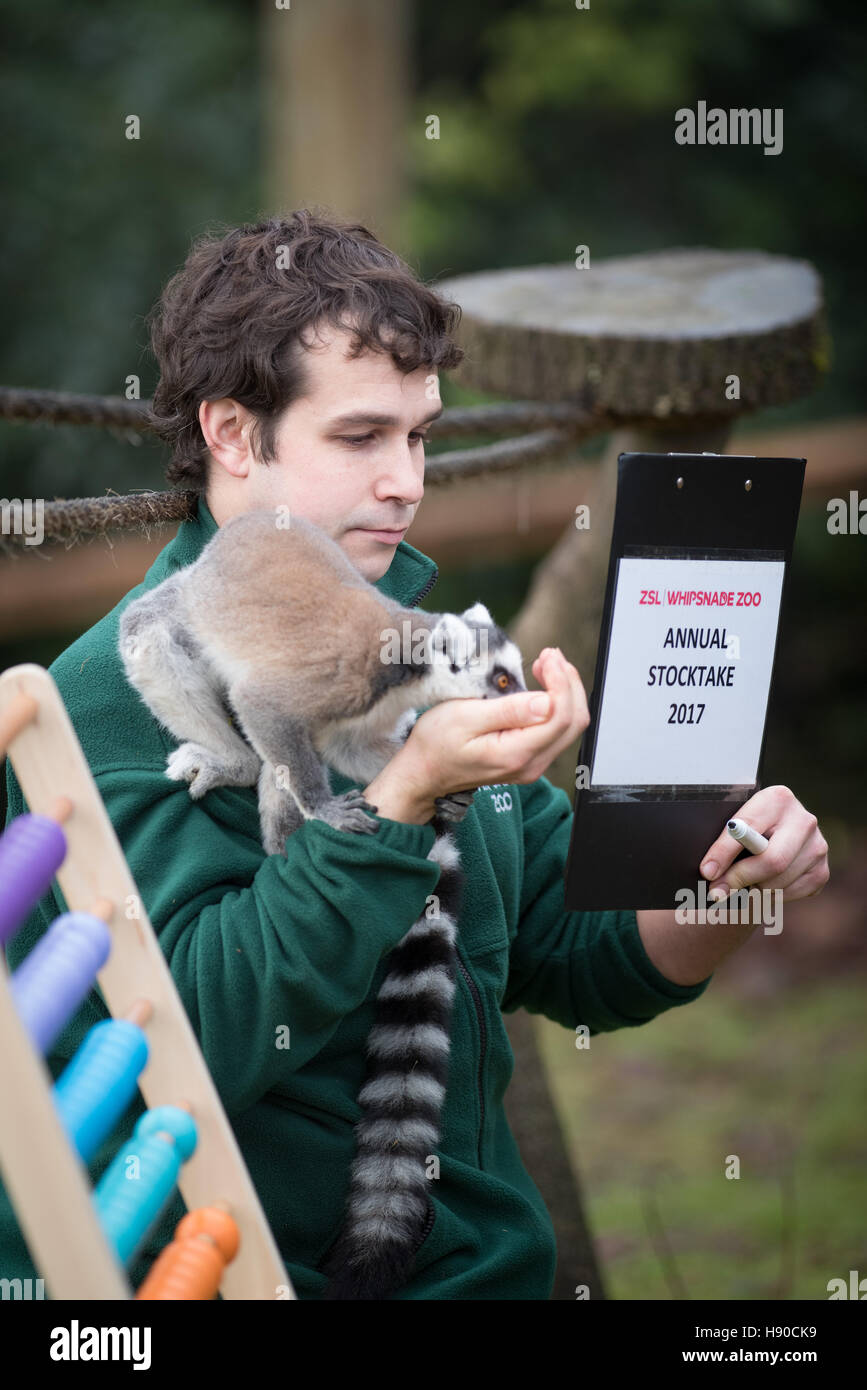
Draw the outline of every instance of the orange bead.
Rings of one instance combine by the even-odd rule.
[[[199,1234],[209,1235],[218,1246],[225,1264],[231,1262],[237,1254],[240,1243],[240,1232],[234,1219],[225,1211],[215,1206],[210,1206],[196,1209],[187,1213],[177,1226],[174,1239],[186,1239]]]
[[[181,1241],[174,1241],[161,1252],[136,1294],[137,1299],[146,1301],[167,1300],[209,1300],[215,1298],[226,1266],[219,1251],[209,1240],[195,1237]]]
[[[187,1213],[177,1225],[173,1242],[161,1252],[136,1294],[138,1300],[208,1300],[214,1298],[219,1288],[226,1265],[234,1259],[240,1244],[240,1233],[236,1223],[222,1204],[198,1209]]]

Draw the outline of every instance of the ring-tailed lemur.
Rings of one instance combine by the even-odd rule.
[[[360,574],[334,539],[304,519],[257,510],[234,517],[221,526],[194,562],[126,606],[120,622],[120,652],[128,678],[155,716],[181,743],[167,761],[167,777],[187,781],[194,800],[219,785],[258,786],[261,833],[266,853],[285,853],[285,839],[308,818],[320,818],[339,829],[372,834],[380,826],[359,789],[332,796],[325,765],[364,785],[376,776],[408,737],[419,709],[453,698],[494,697],[526,690],[520,651],[479,602],[459,616],[406,608],[382,594]],[[446,1085],[455,976],[455,932],[464,882],[450,823],[464,819],[474,792],[465,788],[436,800],[435,841],[427,857],[439,863],[438,914],[423,913],[390,954],[367,1047],[367,1078],[358,1098],[361,1111],[343,1229],[320,1265],[331,1280],[325,1298],[383,1298],[406,1281],[429,1209],[426,1161],[439,1140],[439,1118]]]

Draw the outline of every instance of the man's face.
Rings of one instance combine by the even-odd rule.
[[[353,360],[346,356],[351,335],[328,325],[321,328],[318,342],[304,354],[309,386],[306,395],[292,403],[279,419],[275,435],[276,458],[267,467],[256,460],[248,443],[248,431],[239,429],[253,418],[232,402],[204,403],[199,418],[216,429],[216,438],[204,430],[212,453],[206,499],[218,525],[239,512],[285,504],[290,513],[313,521],[337,542],[367,580],[374,582],[384,575],[423,497],[424,459],[423,438],[430,421],[442,412],[436,369],[423,367],[406,376],[396,368],[389,354],[364,353]],[[216,405],[217,413],[203,417],[202,412]],[[376,536],[375,531],[391,531],[389,536]],[[224,431],[221,411],[228,412]]]

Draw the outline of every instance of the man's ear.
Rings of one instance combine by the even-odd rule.
[[[249,437],[254,420],[249,411],[231,398],[222,398],[218,400],[201,402],[199,408],[199,424],[209,452],[210,463],[213,469],[219,466],[234,476],[248,476],[250,446]]]

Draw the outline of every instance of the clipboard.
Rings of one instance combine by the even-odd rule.
[[[609,564],[593,687],[588,698],[590,721],[579,748],[571,841],[564,872],[565,907],[570,910],[675,909],[678,889],[699,887],[701,859],[729,820],[760,787],[767,717],[807,460],[717,454],[713,453],[621,453]]]

